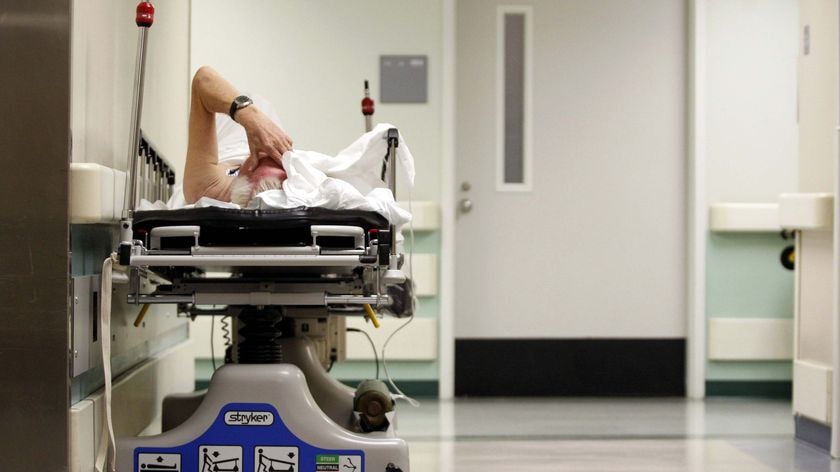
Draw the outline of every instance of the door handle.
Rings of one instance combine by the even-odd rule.
[[[464,198],[459,201],[459,208],[462,214],[463,213],[467,213],[471,211],[473,207],[473,201],[467,198]]]

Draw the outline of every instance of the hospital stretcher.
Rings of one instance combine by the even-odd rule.
[[[342,384],[326,373],[333,347],[327,337],[318,346],[309,334],[313,327],[346,316],[367,316],[376,324],[376,313],[410,318],[415,310],[412,283],[401,269],[404,259],[395,229],[383,215],[369,211],[305,208],[268,210],[206,207],[135,212],[136,192],[121,223],[121,242],[117,251],[119,264],[129,268],[129,292],[125,302],[138,305],[172,304],[189,316],[226,316],[231,323],[225,355],[226,364],[216,371],[206,392],[171,396],[163,403],[163,434],[117,440],[117,471],[128,472],[155,470],[199,471],[224,469],[232,463],[237,470],[322,470],[408,472],[408,448],[395,432],[394,399],[383,382],[369,381],[354,389]],[[384,181],[395,192],[399,135],[394,128],[387,133],[388,153],[383,160]],[[144,55],[145,27],[138,21],[141,31],[139,62]],[[366,118],[372,111],[372,101],[366,100]],[[131,132],[139,135],[139,115]],[[147,12],[151,4],[142,2],[138,9]],[[132,167],[130,179],[137,179],[138,171]]]
[[[285,210],[239,210],[223,208],[195,208],[177,210],[135,212],[132,224],[133,243],[121,246],[121,262],[130,268],[128,304],[177,304],[179,312],[195,315],[231,316],[233,338],[225,356],[228,363],[217,371],[206,394],[169,397],[164,405],[164,427],[172,429],[159,436],[121,440],[119,457],[127,470],[137,470],[139,462],[127,463],[132,457],[153,452],[181,455],[181,464],[188,465],[190,452],[207,442],[217,443],[235,427],[220,421],[232,411],[268,412],[284,428],[258,436],[226,439],[225,445],[236,444],[243,451],[261,446],[297,447],[300,460],[312,461],[323,455],[358,458],[366,470],[386,471],[409,470],[406,444],[396,437],[393,400],[387,391],[379,388],[357,390],[345,386],[326,373],[324,357],[301,328],[337,316],[362,316],[366,308],[404,318],[413,314],[412,286],[401,270],[403,255],[394,248],[393,230],[384,217],[374,212],[301,208]]]
[[[173,210],[139,211],[134,213],[131,223],[132,239],[120,245],[120,264],[138,269],[131,273],[131,292],[127,302],[138,304],[172,303],[191,306],[211,305],[283,306],[288,307],[317,306],[345,311],[355,307],[360,311],[367,305],[397,316],[409,316],[412,312],[411,286],[401,269],[403,257],[397,249],[394,230],[383,216],[375,212],[313,208],[261,210],[207,207]],[[140,294],[139,275],[151,272],[169,282],[158,284],[154,293]],[[223,278],[208,276],[208,272],[224,272]]]

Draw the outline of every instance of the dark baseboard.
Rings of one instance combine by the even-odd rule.
[[[705,386],[706,392],[706,396],[723,396],[756,397],[786,399],[792,399],[792,381],[730,381],[706,381]]]
[[[455,395],[462,396],[685,396],[685,339],[455,339]]]
[[[803,441],[827,452],[830,451],[831,443],[831,427],[799,415],[794,415],[795,425],[795,435],[796,439]]]

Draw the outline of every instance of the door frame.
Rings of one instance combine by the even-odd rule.
[[[455,311],[454,307],[456,239],[456,172],[455,151],[456,123],[455,118],[456,86],[456,32],[457,0],[442,0],[442,62],[441,145],[441,225],[440,292],[439,335],[439,399],[450,399],[454,397],[454,369],[455,347],[454,323]]]
[[[705,13],[708,0],[687,0],[688,51],[686,112],[688,116],[687,149],[687,207],[686,274],[687,294],[685,310],[686,328],[686,393],[689,398],[700,399],[705,398],[706,352],[705,280],[706,274],[705,258],[708,226],[705,175],[705,85],[702,80],[705,73],[705,61],[702,53],[705,45]],[[456,34],[457,0],[442,0],[442,101],[441,124],[441,220],[440,309],[439,398],[450,399],[454,397],[454,367],[455,347],[454,318],[456,235],[456,164],[455,159],[456,129]]]
[[[705,397],[706,357],[706,251],[708,235],[708,205],[706,193],[706,112],[705,108],[706,88],[703,79],[706,73],[705,50],[707,0],[688,0],[688,68],[687,109],[688,119],[687,142],[687,229],[686,254],[687,258],[686,275],[687,292],[686,303],[686,394],[690,399],[701,399]]]

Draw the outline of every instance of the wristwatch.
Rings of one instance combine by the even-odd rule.
[[[253,104],[253,100],[247,96],[242,95],[236,97],[231,104],[229,112],[229,116],[235,121],[235,115],[237,111],[247,107]]]

